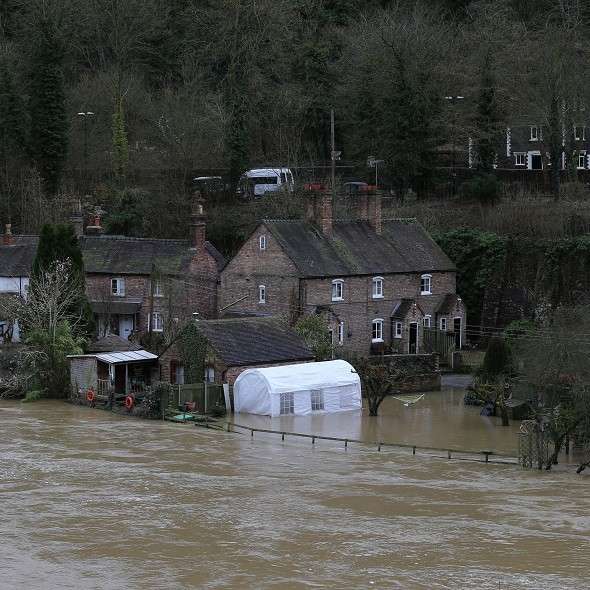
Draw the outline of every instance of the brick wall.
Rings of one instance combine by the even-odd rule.
[[[403,298],[415,299],[425,315],[431,315],[433,324],[435,320],[435,310],[440,302],[439,296],[455,292],[455,272],[432,272],[432,295],[420,295],[420,278],[422,273],[380,275],[383,279],[383,297],[373,299],[372,294],[372,276],[352,277],[337,277],[343,279],[343,301],[335,301],[331,299],[332,278],[324,279],[302,279],[303,309],[311,314],[320,306],[326,307],[328,321],[333,329],[335,342],[337,337],[337,326],[340,321],[344,321],[344,341],[342,348],[347,351],[365,355],[369,353],[372,339],[372,323],[374,319],[383,319],[383,336],[386,344],[393,343],[399,352],[408,353],[408,345],[409,323],[418,322],[418,342],[422,337],[422,323],[423,315],[418,308],[404,320],[401,339],[394,338],[392,333],[391,316],[396,301]]]
[[[291,321],[297,309],[299,279],[295,266],[263,223],[250,237],[221,273],[219,293],[219,307],[223,308],[247,295],[245,299],[229,307],[228,311],[237,311],[286,317]],[[265,285],[266,303],[259,303],[259,285]],[[260,250],[259,240],[262,235],[266,238],[266,250]]]
[[[169,277],[165,276],[161,277],[162,296],[152,296],[152,277],[145,275],[124,275],[86,274],[86,292],[89,300],[104,303],[108,309],[110,302],[140,302],[140,308],[136,316],[135,330],[139,332],[148,330],[148,321],[150,312],[161,312],[164,318],[178,318],[178,322],[182,324],[192,317],[192,312],[198,312],[201,318],[206,319],[215,318],[217,313],[217,288],[218,272],[214,259],[206,252],[195,255],[189,273],[180,277]],[[111,282],[112,278],[122,278],[125,282],[125,295],[121,296],[111,295]]]

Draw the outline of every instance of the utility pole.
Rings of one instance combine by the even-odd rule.
[[[457,112],[456,105],[459,101],[464,100],[464,96],[457,95],[455,96],[445,96],[445,99],[449,101],[453,106],[452,140],[452,160],[451,164],[452,186],[452,196],[455,196],[456,192],[456,138],[457,116]]]
[[[340,151],[336,151],[335,146],[335,128],[334,113],[334,109],[331,109],[330,120],[331,118],[331,185],[332,195],[334,199],[336,196],[335,171],[336,173],[336,161],[340,159],[341,153]]]
[[[83,127],[84,139],[83,157],[84,161],[84,190],[87,191],[89,183],[88,182],[88,121],[89,117],[93,117],[95,113],[90,111],[84,112],[78,112],[77,115],[83,119],[84,129]]]

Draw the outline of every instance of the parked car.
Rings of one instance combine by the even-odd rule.
[[[366,192],[369,187],[368,183],[360,181],[351,181],[343,183],[343,188],[344,194],[349,196],[351,195],[355,195],[361,192]]]
[[[193,184],[195,189],[199,190],[202,194],[207,195],[220,194],[226,189],[226,185],[225,185],[221,176],[203,176],[199,177],[193,178]]]
[[[292,171],[288,168],[262,168],[260,169],[252,169],[245,172],[240,179],[238,190],[238,194],[244,198],[261,197],[268,193],[280,191],[292,192],[294,188],[294,180]]]

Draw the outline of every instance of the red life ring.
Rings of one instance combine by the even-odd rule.
[[[86,397],[87,401],[91,403],[94,402],[95,398],[95,393],[93,388],[91,386],[87,392]]]
[[[125,407],[129,410],[131,410],[134,404],[134,399],[132,395],[127,395],[125,398]]]

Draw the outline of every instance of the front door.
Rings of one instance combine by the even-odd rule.
[[[541,154],[531,154],[531,169],[534,170],[542,170],[543,168],[542,159]]]
[[[134,328],[134,315],[119,315],[119,336],[128,340]]]
[[[409,354],[417,354],[418,350],[418,325],[415,321],[409,324]]]
[[[460,350],[462,342],[461,331],[462,326],[461,325],[462,322],[460,316],[454,319],[453,329],[455,340],[455,346],[456,350]]]

